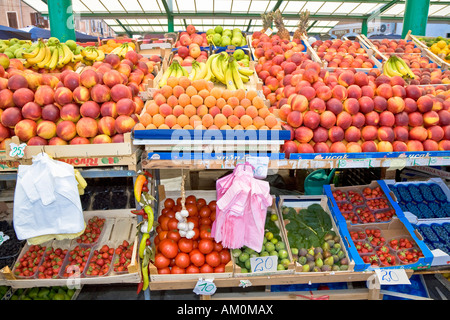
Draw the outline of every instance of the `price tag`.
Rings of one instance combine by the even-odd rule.
[[[251,271],[254,273],[275,272],[277,271],[278,257],[276,256],[264,256],[262,257],[258,257],[250,258]]]
[[[259,179],[263,179],[267,177],[268,166],[269,162],[269,157],[255,157],[249,156],[248,155],[247,160],[253,167],[254,168],[253,173],[254,173],[254,177]]]
[[[16,157],[23,158],[24,156],[24,152],[27,145],[24,143],[18,145],[14,143],[10,143],[10,149],[11,147],[10,156],[12,157]]]
[[[405,271],[405,269],[398,269],[380,268],[376,268],[375,271],[381,285],[394,285],[407,284],[411,284],[409,279]]]
[[[214,280],[205,279],[207,280],[199,279],[196,284],[193,291],[195,293],[198,295],[213,295],[216,291],[217,288],[213,281]]]
[[[1,245],[10,238],[7,234],[6,236],[1,230],[0,233],[0,245]]]

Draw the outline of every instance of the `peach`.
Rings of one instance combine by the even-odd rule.
[[[0,116],[1,121],[2,125],[6,127],[13,128],[17,123],[23,119],[21,111],[21,109],[17,107],[9,107],[2,112]]]
[[[352,122],[352,118],[351,114],[345,111],[342,111],[341,113],[337,115],[336,120],[336,125],[340,127],[344,130],[351,126]]]
[[[414,140],[425,141],[428,137],[428,133],[427,129],[422,126],[418,126],[413,128],[409,131],[409,136],[410,140]]]
[[[330,149],[328,145],[324,142],[317,142],[319,143],[315,143],[313,147],[315,153],[329,153],[330,151]]]
[[[107,116],[99,119],[98,124],[98,132],[99,134],[103,134],[111,137],[111,136],[115,135],[116,131],[115,126],[115,119],[109,116]]]
[[[27,141],[27,145],[29,146],[33,146],[48,145],[48,141],[45,139],[38,136],[34,136]]]
[[[45,105],[53,103],[55,101],[54,98],[55,91],[49,86],[47,85],[43,85],[38,87],[34,94],[34,102],[42,106]]]
[[[338,78],[338,83],[346,88],[354,84],[355,80],[354,74],[352,71],[348,70],[341,72]]]
[[[110,136],[104,134],[100,134],[91,139],[91,143],[94,144],[111,143],[112,143],[112,140]]]
[[[343,106],[342,101],[336,98],[332,98],[326,102],[326,109],[332,112],[336,115],[337,115],[343,111]]]
[[[51,138],[48,142],[48,145],[66,145],[68,144],[67,141],[64,140],[56,136],[56,137]]]
[[[73,94],[71,90],[65,87],[57,87],[54,93],[54,100],[58,105],[63,106],[67,104],[72,103],[73,99]]]
[[[89,138],[95,137],[98,133],[98,124],[96,120],[92,118],[88,117],[82,117],[76,124],[76,131],[77,133],[80,137]]]
[[[294,139],[301,143],[308,143],[313,138],[314,134],[313,130],[307,127],[302,126],[297,128],[296,128],[294,132]]]
[[[390,111],[395,114],[398,113],[402,112],[405,108],[405,103],[402,97],[394,96],[387,100],[387,110]]]
[[[347,89],[347,94],[348,98],[351,98],[358,99],[362,97],[362,92],[361,88],[357,85],[350,85]]]
[[[303,114],[303,125],[311,129],[314,129],[318,127],[320,123],[321,119],[321,116],[316,112],[312,111],[308,111]]]
[[[79,85],[73,92],[73,99],[76,103],[81,104],[90,100],[90,91],[86,87],[80,86]]]
[[[428,139],[430,139],[438,142],[444,138],[444,135],[445,133],[443,128],[439,126],[435,125],[428,128],[427,129],[428,135]]]
[[[377,147],[379,152],[393,152],[393,146],[391,142],[389,141],[380,141],[379,143],[378,141]]]
[[[383,126],[378,128],[378,139],[381,141],[386,141],[393,142],[395,138],[395,136],[393,128],[391,127],[390,127]]]
[[[407,144],[403,141],[395,141],[392,143],[393,151],[396,152],[403,152],[408,151]]]
[[[401,97],[403,100],[406,96],[406,91],[404,87],[399,85],[394,85],[392,88],[393,96],[396,97]]]
[[[98,84],[93,87],[92,87],[90,91],[91,97],[92,100],[98,103],[103,103],[108,101],[111,99],[110,88],[107,86],[103,84]]]
[[[103,61],[108,64],[111,65],[112,68],[116,68],[121,63],[121,59],[117,54],[111,53],[107,55]]]
[[[81,85],[89,89],[90,88],[91,88],[100,82],[99,74],[94,70],[90,69],[85,69],[80,75],[80,81]]]
[[[319,73],[314,69],[310,68],[306,70],[305,70],[303,74],[302,79],[308,81],[309,83],[313,83],[317,81],[319,78]]]
[[[438,143],[439,151],[446,151],[450,150],[450,140],[443,140]]]
[[[422,96],[417,99],[417,107],[418,109],[422,114],[432,111],[433,105],[433,100],[428,96]]]
[[[28,119],[25,119],[18,121],[14,128],[14,133],[21,141],[26,142],[33,137],[37,135],[36,134],[37,125],[35,121]]]
[[[350,114],[353,115],[359,112],[360,106],[358,100],[355,98],[347,98],[343,103],[344,110]]]
[[[4,109],[15,106],[13,99],[13,92],[10,90],[5,88],[5,89],[0,90],[0,109]]]
[[[56,123],[60,118],[60,109],[54,104],[50,104],[45,106],[42,108],[42,113],[41,115],[42,119],[52,121]]]
[[[307,98],[308,101],[310,101],[314,98],[316,97],[316,92],[314,88],[310,86],[303,86],[298,90],[298,94],[301,95],[302,95]]]
[[[320,126],[313,130],[313,136],[312,140],[317,143],[320,142],[326,142],[328,139],[328,130],[325,128]]]
[[[50,139],[56,136],[56,129],[57,127],[55,123],[51,121],[45,120],[43,120],[37,124],[36,132],[39,137],[46,139]]]
[[[100,109],[101,115],[102,117],[107,116],[109,116],[115,118],[118,116],[116,103],[112,101],[102,103]],[[156,104],[157,111],[159,111],[159,108]],[[148,112],[149,114],[153,116],[152,112]]]
[[[404,87],[406,83],[404,79],[400,76],[394,76],[390,78],[390,82],[391,86],[399,85],[400,86]]]
[[[297,111],[293,111],[289,113],[286,119],[287,122],[291,127],[296,128],[300,127],[302,125],[303,121],[303,116],[301,112]]]
[[[18,73],[11,75],[8,79],[8,87],[9,89],[14,91],[19,89],[22,88],[28,88],[28,82],[25,76],[21,74],[16,74]]]
[[[428,139],[429,140],[425,140],[422,144],[425,152],[426,151],[439,151],[439,145],[437,141]]]
[[[328,86],[324,85],[323,85],[316,89],[316,96],[324,101],[327,101],[332,98],[332,91]]]
[[[375,96],[375,92],[373,87],[369,85],[365,85],[361,87],[361,95],[364,96],[371,98],[373,98]]]
[[[354,126],[350,126],[345,130],[345,134],[344,136],[346,141],[351,142],[355,142],[359,141],[361,137],[361,133],[360,129]]]
[[[37,103],[33,102],[29,102],[23,106],[21,110],[23,118],[32,120],[36,121],[40,119],[42,114],[42,108]]]
[[[424,122],[423,115],[419,112],[415,111],[417,112],[413,112],[408,115],[409,119],[409,125],[412,127],[422,126]]]
[[[366,96],[362,96],[362,97],[358,99],[359,107],[360,111],[364,114],[366,114],[374,110],[374,102],[372,98]]]
[[[438,125],[440,119],[438,113],[434,111],[429,111],[423,114],[423,122],[426,127]]]
[[[320,115],[320,125],[325,128],[328,129],[329,129],[336,124],[337,119],[335,114],[332,112],[328,110],[326,110],[321,114]]]
[[[361,87],[365,86],[369,84],[369,80],[368,76],[365,72],[359,71],[354,74],[354,82],[357,86]]]
[[[330,147],[330,152],[333,153],[345,153],[347,152],[347,148],[345,144],[344,143],[340,141],[335,141],[337,142],[333,142]]]
[[[11,132],[10,128],[8,128],[0,124],[0,142],[2,142],[6,139],[7,139],[11,137]]]
[[[394,130],[395,140],[400,141],[404,141],[404,142],[408,141],[409,137],[409,132],[407,128],[408,127],[401,126],[397,126],[392,130]]]
[[[169,128],[173,128],[177,123],[177,118],[172,114],[165,117],[165,121],[164,122]]]
[[[433,105],[432,110],[438,112],[444,108],[444,104],[443,100],[439,98],[435,98],[433,101]]]
[[[119,100],[116,103],[117,114],[120,115],[124,115],[131,116],[134,112],[135,114],[136,106],[136,105],[132,99],[128,98],[123,98]]]
[[[344,101],[347,97],[347,91],[346,87],[343,86],[339,84],[339,85],[334,86],[332,89],[332,94],[333,98],[335,98],[341,101]]]
[[[409,122],[409,117],[408,113],[404,112],[402,112],[395,115],[395,125],[398,126],[408,126]]]
[[[366,141],[362,143],[361,148],[362,152],[378,152],[378,147],[376,142],[372,141]]]
[[[348,142],[346,146],[346,152],[351,153],[358,153],[362,152],[362,149],[361,144],[360,144],[356,142]]]
[[[309,103],[308,99],[303,95],[299,94],[297,94],[292,96],[292,100],[290,97],[288,100],[288,104],[289,102],[292,110],[292,111],[296,111],[303,112],[307,110]]]
[[[71,121],[67,120],[63,120],[57,124],[56,131],[57,136],[61,139],[65,141],[69,141],[75,137],[77,133],[76,128],[76,124]]]
[[[439,121],[439,125],[442,126],[446,126],[450,124],[450,111],[448,110],[440,110],[439,112],[438,110]]]
[[[130,65],[126,63],[120,63],[116,70],[123,75],[128,79],[131,73],[132,69]]]
[[[366,141],[372,141],[377,139],[378,137],[378,128],[375,126],[371,125],[367,125],[362,128],[361,133],[362,138]]]
[[[381,126],[385,126],[390,127],[394,126],[395,122],[395,118],[394,114],[390,111],[386,111],[388,110],[381,112],[379,116],[379,123],[377,123]]]
[[[64,78],[63,83],[65,87],[69,88],[72,92],[73,91],[80,85],[80,75],[77,73],[72,71],[65,75]]]
[[[422,95],[421,88],[416,85],[407,85],[405,88],[406,93],[406,97],[415,100],[415,101],[419,99]]]
[[[344,129],[342,127],[336,126],[334,126],[330,128],[328,132],[330,142],[336,142],[341,141],[344,139],[345,135]]]
[[[313,153],[315,152],[313,146],[311,144],[307,143],[299,143],[297,149],[298,153]]]
[[[383,83],[376,88],[376,92],[377,96],[380,96],[386,99],[388,99],[392,97],[393,95],[392,87],[390,84],[384,83]]]
[[[77,136],[75,137],[74,138],[70,140],[69,144],[72,145],[85,144],[89,144],[91,143],[88,138]]]
[[[313,111],[320,114],[324,112],[326,109],[326,104],[322,99],[318,98],[313,98],[309,103],[309,110]]]
[[[111,88],[117,84],[122,84],[124,81],[120,73],[116,70],[109,70],[104,73],[102,78],[103,84],[107,85],[110,89]]]
[[[21,88],[16,90],[15,90],[12,97],[14,104],[18,107],[22,107],[27,103],[35,100],[35,95],[33,91],[27,88]]]
[[[375,96],[373,99],[374,103],[374,110],[381,113],[382,111],[386,110],[388,105],[387,103],[387,99],[386,99],[383,97],[379,96]]]
[[[410,140],[406,142],[408,150],[409,151],[424,151],[423,145],[421,141],[417,140]]]
[[[124,141],[124,135],[122,134],[115,134],[115,135],[111,137],[112,143],[123,143]]]
[[[365,115],[360,112],[356,113],[358,114],[352,115],[352,126],[354,126],[358,128],[362,128],[365,124]]]
[[[133,97],[133,95],[131,89],[127,86],[123,84],[116,84],[111,88],[110,93],[111,99],[116,102],[124,98],[132,99]]]
[[[83,103],[79,109],[79,112],[82,117],[89,117],[91,118],[96,119],[100,116],[101,112],[101,110],[99,104],[94,101],[88,101],[84,103]],[[75,109],[73,108],[71,109],[75,112],[77,111],[72,109]],[[74,115],[76,116],[76,112]]]

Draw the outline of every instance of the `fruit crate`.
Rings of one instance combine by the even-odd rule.
[[[335,272],[342,273],[349,273],[354,271],[355,264],[345,246],[345,240],[341,232],[339,224],[338,224],[333,220],[332,215],[327,205],[327,197],[323,195],[305,196],[307,195],[283,195],[279,197],[277,206],[280,221],[284,221],[284,228],[283,228],[287,238],[289,239],[289,234],[286,228],[289,222],[289,219],[284,219],[284,215],[287,213],[286,208],[294,208],[297,213],[298,213],[306,209],[312,205],[319,205],[328,216],[329,216],[331,224],[329,231],[333,232],[340,237],[339,242],[341,249],[348,261],[347,267],[340,270],[318,271],[314,272],[314,274],[318,273],[323,275],[334,274]],[[304,270],[302,265],[299,261],[301,253],[300,248],[296,248],[299,250],[299,254],[295,255],[296,263],[295,270],[295,274],[299,274],[304,275],[308,274],[313,270],[307,271]],[[289,243],[290,252],[292,252],[292,244]],[[307,250],[311,248],[304,248]]]
[[[124,133],[124,142],[120,143],[96,144],[70,145],[66,145],[52,146],[48,145],[42,146],[26,146],[23,157],[11,156],[11,142],[17,145],[21,145],[17,136],[13,136],[11,140],[6,143],[5,160],[13,162],[19,162],[19,164],[28,165],[32,163],[32,158],[43,151],[56,160],[62,161],[77,167],[94,167],[117,166],[126,166],[130,170],[136,170],[138,162],[141,152],[140,148],[134,145],[131,140],[131,133]]]
[[[16,300],[12,297],[14,296],[18,296],[18,300],[24,300],[23,298],[27,296],[27,295],[32,289],[33,288],[17,289],[10,288],[5,297],[0,300]],[[78,297],[81,292],[82,288],[82,286],[78,287],[80,288],[76,288],[72,289],[74,290],[73,294],[70,298],[70,300],[77,300]],[[30,299],[33,300],[51,300],[53,299],[39,297],[39,292],[41,291],[38,291],[38,298],[36,299]],[[46,288],[48,287],[34,287],[39,290],[44,289],[48,289]],[[60,286],[55,286],[55,290]],[[54,289],[52,288],[47,288],[50,290]],[[27,300],[31,300],[29,299],[24,299]],[[68,300],[66,299],[61,299],[64,300]],[[57,300],[59,299],[54,299]]]
[[[418,223],[413,225],[423,238],[425,243],[431,251],[433,258],[431,266],[448,266],[450,263],[450,221],[419,221]]]
[[[388,187],[395,195],[402,211],[412,215],[408,218],[415,223],[426,221],[434,222],[435,221],[450,221],[450,190],[443,180],[440,178],[433,178],[423,181],[397,182],[394,180],[385,180]]]
[[[19,160],[11,159],[11,158],[6,152],[6,150],[0,150],[0,172],[12,172],[17,171],[18,167],[21,163],[21,161]]]
[[[3,270],[2,274],[7,284],[14,288],[29,288],[39,286],[60,286],[67,285],[69,281],[73,285],[96,284],[127,283],[139,283],[141,280],[141,275],[139,261],[137,254],[137,249],[139,242],[136,235],[137,219],[128,209],[119,209],[121,210],[95,211],[84,211],[84,217],[86,221],[95,216],[105,219],[105,223],[101,234],[95,247],[78,243],[76,239],[70,240],[52,240],[45,244],[54,248],[72,248],[79,245],[85,248],[95,248],[104,244],[112,244],[117,245],[126,239],[133,247],[133,253],[131,262],[127,268],[128,272],[120,273],[110,272],[107,276],[89,277],[71,277],[67,278],[61,277],[61,272],[57,278],[49,279],[37,279],[37,273],[33,277],[19,279],[15,277],[13,271],[9,270]],[[29,245],[26,244],[19,255],[18,261],[28,249]]]
[[[376,180],[367,185],[351,186],[337,188],[334,184],[324,186],[324,193],[328,198],[328,204],[333,214],[333,217],[336,223],[344,223],[349,222],[353,225],[359,225],[368,223],[372,220],[361,220],[361,217],[352,221],[350,215],[346,215],[344,211],[343,213],[340,209],[342,203],[350,203],[354,206],[353,211],[356,215],[359,213],[354,210],[360,208],[369,210],[369,216],[373,215],[373,222],[385,223],[389,221],[377,218],[376,213],[382,212],[390,210],[395,210],[395,216],[404,217],[404,214],[396,201],[397,199],[395,195],[387,186],[385,180]],[[376,198],[377,199],[383,199],[387,200],[388,208],[379,210],[373,210],[368,208],[367,200],[371,200],[367,197],[363,196],[363,190],[367,188],[374,190],[377,188],[381,188],[383,195]],[[348,200],[336,200],[333,194],[336,191],[340,191],[346,194],[352,192],[362,196],[362,203],[353,203]]]
[[[233,275],[233,270],[234,266],[231,260],[225,265],[225,272],[221,273],[207,273],[175,274],[158,274],[158,271],[155,265],[150,260],[149,264],[150,286],[151,288],[152,282],[169,281],[179,282],[185,280],[207,279],[220,278],[231,278]],[[158,220],[164,207],[164,201],[167,199],[171,199],[176,200],[181,197],[181,191],[165,191],[164,185],[158,185],[158,211],[155,215],[154,226],[155,230],[159,225]],[[217,195],[215,190],[185,190],[185,196],[194,195],[197,199],[201,198],[206,200],[207,203],[216,199]],[[157,234],[151,234],[152,249],[155,250],[154,243],[154,238]]]
[[[261,276],[266,276],[292,274],[294,273],[296,268],[296,264],[288,242],[287,235],[286,231],[283,224],[278,210],[276,201],[276,197],[273,197],[272,206],[268,208],[268,214],[273,214],[277,215],[278,219],[273,223],[278,227],[280,235],[282,241],[285,245],[285,248],[288,254],[288,258],[290,262],[287,267],[283,270],[278,270],[271,272],[264,271],[262,272],[242,272],[242,268],[236,263],[236,257],[232,256],[234,267],[234,277],[238,278],[243,277],[248,278],[246,277]],[[268,232],[267,226],[265,232]]]

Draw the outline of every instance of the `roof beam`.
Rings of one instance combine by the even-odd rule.
[[[367,19],[367,23],[374,19],[384,12],[385,12],[399,2],[401,1],[399,0],[393,0],[373,12],[369,15]]]
[[[251,27],[252,21],[253,21],[251,18],[250,20],[247,27],[246,32],[250,32],[249,31]]]
[[[172,0],[161,0],[162,3],[165,9],[167,18],[168,20],[168,32],[174,32],[174,24],[173,5]]]
[[[132,37],[132,33],[126,28],[124,24],[123,25],[119,19],[115,19],[118,24],[124,29],[126,34],[130,37]]]
[[[283,1],[284,0],[278,0],[277,2],[271,11],[274,12],[280,7]]]

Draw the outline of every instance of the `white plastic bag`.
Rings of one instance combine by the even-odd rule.
[[[41,153],[34,157],[32,165],[19,165],[17,179],[14,197],[13,220],[15,231],[19,240],[27,239],[43,235],[62,234],[72,234],[81,232],[85,227],[82,208],[73,166],[60,161],[53,160],[45,153]]]

